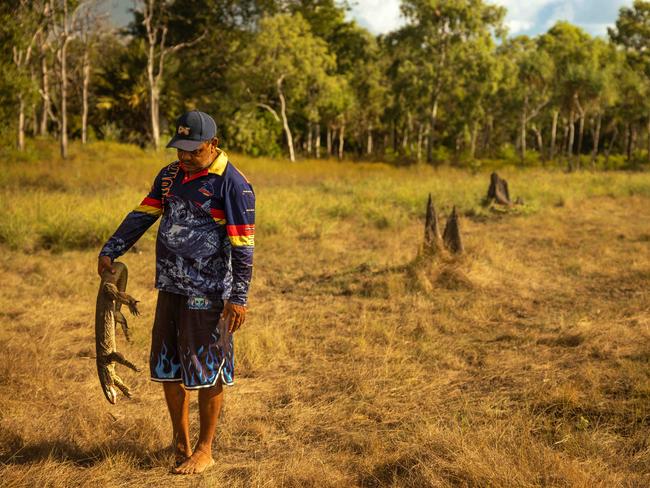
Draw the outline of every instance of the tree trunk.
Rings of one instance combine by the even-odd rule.
[[[402,136],[402,145],[401,143],[403,153],[406,153],[407,148],[409,139],[409,130],[407,125],[404,129]]]
[[[609,160],[611,152],[612,149],[618,136],[619,131],[618,130],[618,126],[614,127],[614,132],[611,139],[607,149],[606,152],[605,167],[609,169]]]
[[[557,136],[557,131],[559,115],[559,111],[555,110],[553,114],[553,118],[551,135],[551,139],[549,159],[552,161],[555,157],[555,151]]]
[[[647,129],[647,148],[648,152],[647,157],[649,163],[650,161],[650,113],[648,114]]]
[[[345,130],[345,120],[343,120],[340,127],[339,132],[339,138],[338,155],[338,159],[342,161],[344,153]]]
[[[313,136],[313,125],[311,120],[308,121],[307,138],[307,156],[310,157],[312,156]]]
[[[38,130],[39,128],[37,112],[36,103],[32,103],[32,108],[31,112],[32,112],[31,120],[32,124],[32,128],[31,132],[33,137],[36,137],[38,134]]]
[[[69,39],[66,33],[66,37],[62,42],[60,57],[60,73],[61,83],[60,118],[61,122],[60,133],[60,154],[63,159],[67,158],[68,152],[67,116],[67,44]],[[67,26],[67,8],[65,8],[66,13],[65,20]],[[67,2],[64,2],[64,6],[67,6]]]
[[[596,125],[593,138],[594,140],[593,144],[594,144],[591,161],[591,168],[595,168],[598,155],[599,151],[599,143],[602,124],[602,113],[599,112],[597,116]]]
[[[331,140],[333,139],[332,134],[332,129],[331,124],[328,124],[327,128],[326,141],[328,158],[331,158],[332,154],[333,141]]]
[[[321,137],[320,124],[321,123],[316,123],[315,129],[316,133],[315,149],[316,153],[316,159],[320,158]]]
[[[527,122],[528,100],[528,96],[526,96],[524,102],[521,115],[520,126],[520,151],[521,163],[525,164],[527,146],[526,148],[526,137],[527,129],[526,131]]]
[[[524,107],[521,112],[521,116],[519,137],[519,149],[521,157],[521,162],[524,163],[526,162],[526,113],[527,111],[526,106],[528,102],[524,102]]]
[[[153,146],[156,151],[159,147],[160,143],[159,114],[159,99],[160,95],[159,88],[156,84],[150,87],[150,116],[151,120],[152,140]]]
[[[476,148],[477,140],[478,136],[479,124],[478,120],[474,120],[472,130],[470,144],[470,157],[473,161],[474,160],[476,152]]]
[[[583,141],[584,133],[585,117],[584,113],[581,113],[579,121],[578,147],[576,157],[576,169],[580,169],[581,164],[580,160],[582,153]]]
[[[87,130],[88,108],[88,93],[90,77],[90,63],[89,54],[87,50],[84,52],[83,63],[83,74],[82,97],[82,144],[87,144]]]
[[[289,126],[286,111],[286,101],[282,89],[283,76],[276,81],[277,86],[277,90],[280,101],[281,109],[281,116],[289,150],[290,160],[291,162],[295,162],[295,158],[292,133]]]
[[[568,170],[571,171],[575,170],[573,159],[573,149],[575,142],[575,115],[572,109],[569,116],[568,131],[568,135],[567,150],[566,154],[568,161]]]
[[[25,118],[24,112],[25,110],[25,106],[24,99],[22,93],[18,95],[19,103],[18,123],[17,142],[17,146],[20,151],[24,151],[25,147],[25,136],[24,132]]]
[[[567,155],[570,159],[573,155],[573,150],[575,143],[575,116],[573,111],[571,111],[569,117],[569,123],[568,128],[569,130],[567,146]]]
[[[41,59],[42,85],[42,91],[41,95],[43,100],[40,127],[40,135],[45,137],[48,133],[48,119],[51,112],[51,100],[49,90],[49,76],[46,56],[44,54]]]
[[[543,136],[541,131],[537,126],[536,124],[532,124],[532,129],[535,134],[537,143],[537,150],[539,151],[541,162],[545,162],[544,148],[543,143]]]
[[[491,114],[487,118],[486,130],[485,131],[483,148],[484,152],[486,152],[491,155],[492,153],[492,137],[494,126],[494,118]]]
[[[367,155],[371,155],[373,150],[373,127],[371,122],[368,126],[367,131],[367,146],[366,153]]]
[[[433,101],[430,114],[430,130],[428,135],[427,154],[427,162],[432,164],[433,160],[433,148],[434,140],[435,126],[437,121],[438,107],[438,96],[436,95]]]
[[[422,162],[422,148],[424,132],[423,128],[423,124],[419,123],[421,124],[418,124],[418,131],[417,152],[417,161],[418,163]]]
[[[584,135],[585,119],[585,115],[581,114],[579,121],[579,132],[578,143],[577,154],[580,155],[582,154],[583,142]]]

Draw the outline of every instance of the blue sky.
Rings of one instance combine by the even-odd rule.
[[[621,6],[630,6],[634,0],[492,0],[493,3],[505,6],[508,10],[506,21],[511,35],[527,34],[534,35],[544,32],[558,20],[567,20],[580,26],[593,35],[606,35],[607,27],[614,24]],[[400,0],[351,0],[353,7],[349,17],[356,19],[359,23],[375,34],[390,32],[404,23],[399,10]],[[133,0],[106,0],[111,7],[112,17],[117,24],[123,25],[131,18],[128,9],[133,7]]]
[[[508,12],[506,19],[510,35],[528,34],[534,35],[547,31],[557,20],[567,20],[580,26],[593,35],[606,35],[607,27],[615,23],[620,7],[632,5],[633,0],[493,0],[489,3],[499,4],[507,8]],[[404,23],[399,11],[400,0],[352,0],[353,6],[352,17],[375,34],[389,32]]]

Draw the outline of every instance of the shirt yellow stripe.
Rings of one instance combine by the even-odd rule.
[[[241,246],[246,246],[250,247],[254,246],[254,234],[249,236],[229,236],[230,241],[232,246],[240,247]]]
[[[140,205],[134,209],[134,211],[146,213],[154,216],[158,216],[162,214],[162,209],[147,205]]]

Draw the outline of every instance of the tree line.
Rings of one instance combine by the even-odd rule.
[[[179,0],[139,0],[131,11],[132,19],[126,28],[115,29],[101,12],[101,2],[89,0],[8,0],[0,5],[0,47],[3,53],[0,81],[2,133],[10,135],[21,150],[27,136],[57,137],[65,158],[69,138],[117,140],[157,148],[169,137],[176,116],[189,108],[198,108],[214,115],[227,146],[254,155],[287,156],[291,159],[333,157],[436,164],[448,161],[471,164],[481,159],[507,159],[530,163],[559,161],[573,169],[608,161],[615,155],[631,163],[650,160],[650,1],[635,0],[632,6],[621,8],[615,26],[609,29],[607,38],[594,37],[569,22],[559,22],[538,37],[508,36],[504,21],[506,9],[483,0],[401,0],[404,25],[389,34],[375,36],[345,16],[350,5],[334,0],[195,0],[190,5]]]

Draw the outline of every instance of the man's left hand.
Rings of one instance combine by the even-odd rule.
[[[245,306],[234,304],[226,300],[224,304],[224,309],[222,313],[222,318],[227,321],[228,325],[228,332],[233,333],[240,328],[243,324],[245,320],[247,308]]]

